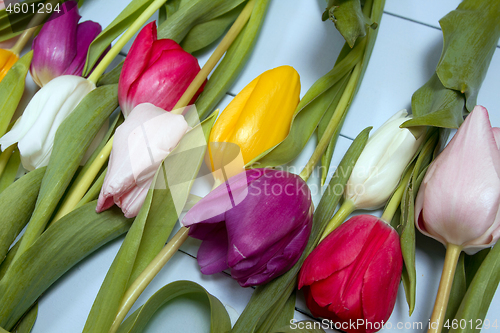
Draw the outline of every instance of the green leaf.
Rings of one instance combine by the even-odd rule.
[[[196,127],[185,135],[179,144],[164,161],[156,174],[155,178],[142,207],[111,266],[97,296],[85,325],[84,332],[108,332],[118,312],[120,304],[127,288],[161,250],[166,242],[178,218],[177,212],[173,200],[186,201],[192,184],[191,180],[195,178],[202,163],[210,130],[216,118],[215,114]],[[186,179],[182,184],[175,189],[175,200],[171,189],[167,183],[163,172],[175,179]],[[206,145],[200,149],[196,149],[200,144],[200,140]],[[200,138],[199,126],[203,132]],[[191,149],[191,153],[182,153]]]
[[[484,249],[473,255],[469,255],[465,254],[465,265],[466,283],[466,287],[468,288],[473,279],[475,275],[479,269],[482,263],[490,251],[492,249],[488,248]]]
[[[210,333],[222,333],[230,331],[231,327],[231,323],[228,315],[222,303],[215,297],[207,292],[202,286],[190,281],[177,281],[169,284],[162,288],[157,292],[142,306],[127,318],[119,328],[118,333],[136,333],[143,332],[147,324],[158,310],[167,303],[177,299],[194,295],[201,297],[200,302],[207,302],[210,309]],[[192,315],[187,313],[186,320]]]
[[[338,91],[337,83],[350,72],[355,65],[360,61],[363,54],[364,43],[356,47],[328,73],[316,81],[301,100],[297,106],[288,136],[281,143],[258,156],[247,164],[247,166],[262,167],[273,167],[281,165],[291,161],[300,153],[316,129],[325,112],[336,98]]]
[[[355,96],[360,86],[369,62],[375,44],[379,29],[370,29],[367,31],[366,42],[366,47],[361,61],[362,65],[361,69],[361,73],[356,83],[356,87],[351,94],[352,95],[350,101],[334,134],[331,139],[329,144],[321,160],[321,186],[325,183],[338,136],[339,135],[351,103]],[[385,0],[380,1],[366,1],[363,8],[364,17],[370,17],[370,19],[376,22],[380,22],[383,13],[383,9],[385,4]],[[322,118],[318,130],[318,140],[322,137],[323,133],[320,129],[324,126],[325,130],[327,125],[332,116]],[[343,58],[350,49],[348,44],[345,44],[338,57],[336,64]],[[363,39],[358,38],[356,43],[360,43]]]
[[[252,296],[250,301],[234,326],[232,332],[252,333],[256,331],[258,324],[262,327],[271,327],[268,322],[274,323],[278,319],[266,315],[273,309],[285,303],[296,288],[297,276],[302,265],[308,254],[316,247],[327,224],[331,218],[341,198],[345,186],[355,164],[366,144],[371,127],[362,131],[353,142],[343,158],[326,189],[314,214],[311,234],[305,250],[298,262],[285,274],[264,285],[257,287]],[[338,191],[340,187],[342,191]]]
[[[78,262],[103,245],[119,236],[129,229],[132,220],[124,218],[120,210],[115,207],[99,214],[95,213],[96,201],[70,213],[53,224],[40,236],[34,244],[15,261],[0,282],[0,326],[10,330],[45,290],[51,286],[55,281]]]
[[[158,28],[158,38],[169,38],[174,40],[179,43],[184,39],[192,28],[197,25],[209,21],[230,11],[242,4],[246,0],[214,0],[210,1],[202,0],[190,0],[188,1],[181,1],[180,7],[160,26]]]
[[[288,325],[289,326],[291,321],[294,317],[295,311],[296,297],[296,293],[294,290],[284,305],[282,309],[280,309],[281,313],[276,315],[278,317],[271,330],[272,331]]]
[[[201,23],[193,27],[182,41],[181,45],[185,51],[192,53],[202,49],[213,43],[221,37],[236,19],[245,5],[243,4],[226,13],[207,22]]]
[[[452,321],[458,310],[464,296],[466,292],[466,275],[464,263],[464,257],[465,253],[463,251],[460,255],[459,260],[457,264],[455,273],[449,298],[445,315],[444,322],[445,324],[448,320]],[[449,327],[443,327],[443,332],[449,332]]]
[[[111,43],[131,25],[154,0],[132,0],[127,6],[94,40],[91,44],[88,51],[86,63],[83,72],[84,77],[88,76],[98,61],[101,56]]]
[[[1,193],[14,182],[16,176],[21,162],[20,157],[19,149],[15,149],[14,153],[10,157],[4,170],[0,177],[0,193]]]
[[[240,35],[246,34],[247,38],[238,50],[233,47],[236,42],[230,47],[225,56],[212,75],[204,90],[203,104],[197,105],[200,115],[206,116],[223,97],[242,69],[249,55],[248,51],[253,48],[255,37],[260,27],[265,9],[258,2],[249,22]],[[162,23],[158,28],[158,38],[164,38],[173,39],[180,44],[194,27],[212,20],[231,11],[246,1],[244,0],[219,0],[213,1],[197,0],[174,1],[169,8],[167,4],[167,20]],[[117,83],[123,63],[122,61],[117,67],[105,75],[99,80],[98,85]],[[259,2],[264,2],[267,4],[270,0],[256,0]],[[209,82],[216,80],[217,85]],[[220,77],[220,72],[224,72],[222,77]],[[214,75],[219,72],[216,79]]]
[[[37,318],[38,312],[38,302],[36,302],[33,307],[31,307],[21,320],[16,326],[12,333],[30,333],[34,325]]]
[[[212,112],[215,107],[225,95],[241,72],[251,54],[264,19],[270,0],[257,0],[250,18],[246,25],[229,48],[224,57],[211,75],[202,93],[196,101],[196,106],[201,119],[202,119]]]
[[[11,185],[0,194],[0,210],[2,213],[2,223],[0,223],[0,263],[3,261],[11,245],[29,220],[33,211],[40,187],[46,168],[43,167],[30,172]]]
[[[435,73],[429,81],[416,91],[412,96],[412,106],[413,118],[407,121],[402,125],[403,127],[420,126],[433,126],[447,128],[458,128],[463,121],[463,113],[465,101],[463,94],[456,91],[445,88]]]
[[[451,329],[450,333],[480,332],[480,329],[476,329],[476,323],[483,322],[500,280],[500,243],[497,243],[488,254],[484,260],[469,286],[455,317],[459,322],[463,319],[468,322],[471,320],[474,324],[472,330],[467,324],[465,329],[461,329],[459,324],[458,329]]]
[[[329,0],[327,7],[322,17],[323,21],[329,19],[333,21],[336,27],[351,48],[352,48],[358,38],[366,36],[368,27],[376,28],[377,24],[372,22],[369,18],[365,16],[362,9],[360,0]]]
[[[438,142],[438,135],[437,131],[431,131],[428,135],[421,148],[412,171],[412,175],[404,192],[400,207],[401,214],[400,223],[396,229],[400,235],[401,247],[404,263],[402,275],[402,280],[409,309],[410,316],[414,310],[416,295],[416,280],[415,257],[415,222],[414,220],[415,198],[428,166],[432,160],[435,148]]]
[[[463,0],[457,9],[449,13],[439,21],[443,32],[444,40],[443,51],[436,70],[440,80],[446,88],[459,91],[465,94],[467,110],[471,111],[477,103],[477,95],[484,79],[499,39],[500,35],[500,2],[487,0]]]
[[[25,82],[26,76],[30,66],[33,55],[32,50],[22,57],[14,64],[0,83],[0,137],[5,134],[20,101],[24,92]]]
[[[104,122],[117,107],[117,85],[110,85],[97,88],[89,93],[78,105],[75,109],[61,124],[56,133],[50,160],[40,188],[40,194],[33,213],[23,238],[22,242],[28,246],[41,234],[53,213],[79,166],[81,160],[92,141]]]

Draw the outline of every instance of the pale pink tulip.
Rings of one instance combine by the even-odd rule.
[[[126,217],[135,217],[142,206],[154,176],[163,159],[175,148],[189,127],[183,116],[170,113],[149,103],[144,103],[136,106],[131,112],[123,124],[118,127],[115,133],[108,169],[96,208],[97,212],[103,211],[115,204],[121,208]]]
[[[500,237],[500,150],[500,129],[491,127],[487,111],[484,107],[476,106],[472,112],[466,119],[454,137],[443,151],[430,166],[420,188],[416,201],[415,214],[417,228],[424,234],[441,242],[445,245],[450,244],[461,246],[467,254],[472,254],[484,248],[492,246]]]

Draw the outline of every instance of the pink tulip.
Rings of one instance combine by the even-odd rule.
[[[359,215],[351,218],[327,236],[313,251],[306,259],[299,274],[299,289],[303,288],[306,298],[307,305],[314,316],[322,317],[339,323],[338,327],[347,332],[376,332],[382,328],[382,323],[387,321],[391,314],[394,307],[401,276],[403,261],[398,233],[392,227],[376,217],[369,215]],[[349,323],[356,323],[355,328]]]
[[[183,116],[170,113],[149,103],[144,103],[136,106],[123,123],[116,130],[107,173],[100,193],[96,210],[100,212],[109,208],[114,204],[120,207],[127,218],[135,217],[139,213],[155,174],[162,161],[177,145],[189,127]]]
[[[54,12],[51,16],[49,21],[45,23],[37,36],[33,39],[33,60],[30,68],[30,72],[35,82],[41,87],[45,85],[54,78],[63,75],[72,75],[81,76],[85,65],[88,50],[91,43],[100,33],[102,29],[98,23],[91,21],[86,21],[79,24],[80,17],[76,1],[71,0],[62,4],[60,13]]]
[[[150,103],[170,112],[200,70],[197,59],[182,49],[175,41],[168,39],[157,40],[156,22],[151,22],[142,29],[135,40],[125,60],[119,81],[118,94],[119,102],[123,113],[126,117],[136,105],[143,103]],[[203,89],[204,84],[193,98],[192,102],[194,102]]]
[[[484,248],[492,246],[500,237],[500,133],[500,129],[491,127],[487,110],[483,107],[477,105],[464,122],[448,145],[430,166],[423,181],[417,196],[415,210],[415,218],[417,227],[422,233],[439,241],[445,245],[452,244],[459,246],[468,254],[472,254]]]

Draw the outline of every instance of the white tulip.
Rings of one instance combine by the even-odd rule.
[[[11,130],[0,139],[0,144],[3,151],[14,143],[18,143],[22,163],[25,169],[31,170],[48,165],[49,160],[52,150],[55,135],[59,126],[71,113],[85,96],[90,92],[96,88],[95,84],[79,76],[65,75],[53,79],[35,94],[26,108],[22,116],[16,123]]]
[[[357,209],[376,209],[384,206],[384,205],[396,188],[407,165],[411,161],[423,139],[424,135],[419,135],[418,140],[407,128],[400,128],[400,125],[411,118],[408,114],[406,110],[401,110],[382,125],[369,139],[364,149],[354,167],[351,176],[347,183],[344,196],[346,200],[350,200]]]

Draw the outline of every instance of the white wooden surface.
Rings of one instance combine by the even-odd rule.
[[[410,108],[411,94],[429,79],[441,54],[442,38],[438,20],[458,5],[458,0],[433,1],[387,0],[375,48],[361,87],[348,115],[334,154],[332,166],[336,166],[356,135],[367,126],[379,127],[390,115],[403,108]],[[321,14],[325,6],[325,0],[273,0],[271,4],[255,49],[241,75],[219,106],[222,110],[242,88],[263,71],[282,65],[290,65],[296,68],[301,77],[301,97],[317,79],[331,69],[344,41],[331,22],[321,22]],[[84,260],[62,277],[40,298],[38,318],[33,333],[55,333],[78,332],[82,330],[91,307],[107,271],[123,240],[122,236]],[[241,314],[254,289],[241,287],[225,273],[205,276],[200,273],[195,258],[199,241],[190,239],[159,274],[141,297],[132,310],[144,303],[156,290],[171,282],[183,279],[197,282],[227,305]],[[383,331],[396,332],[397,323],[423,322],[424,328],[430,316],[444,258],[444,246],[417,233],[417,298],[415,312],[409,317],[403,289],[401,285],[394,311],[389,321],[394,327]],[[147,332],[208,332],[208,315],[191,300],[165,306],[147,328]],[[497,48],[477,101],[489,110],[493,125],[500,126],[500,101],[497,96],[500,83],[500,52]],[[81,10],[83,20],[95,20],[105,27],[126,6],[127,0],[87,0]],[[315,147],[313,138],[292,165],[299,171],[304,166]],[[297,320],[311,319],[302,296],[299,291],[296,315]],[[500,293],[496,294],[486,318],[493,322],[497,319],[500,308]],[[319,182],[317,175],[309,180],[315,204],[320,201]],[[196,194],[203,195],[209,192],[210,184],[198,183],[193,190]],[[25,103],[36,90],[32,80],[28,78]],[[210,52],[197,55],[201,65],[209,58]],[[406,329],[401,331],[420,333],[421,329]]]

